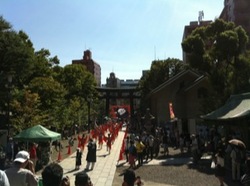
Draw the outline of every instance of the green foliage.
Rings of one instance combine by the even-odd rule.
[[[0,16],[0,104],[0,109],[5,111],[8,100],[8,92],[11,92],[11,110],[13,114],[11,117],[11,127],[12,125],[17,132],[28,127],[39,124],[46,126],[52,126],[58,128],[62,128],[66,126],[71,126],[75,124],[81,124],[86,121],[87,109],[86,98],[96,99],[97,93],[95,89],[96,83],[93,75],[85,69],[83,65],[70,65],[63,67],[58,66],[60,61],[57,56],[51,57],[49,50],[43,48],[39,51],[35,51],[32,43],[27,34],[23,31],[17,32],[13,30],[11,25]],[[12,74],[13,78],[11,85],[6,87],[8,74]]]
[[[72,98],[76,96],[85,99],[93,97],[93,94],[96,94],[95,85],[96,87],[95,80],[92,74],[86,70],[85,66],[81,65],[68,65],[66,66],[65,66],[61,76],[61,82],[63,85],[68,91],[67,96],[65,96],[69,99]]]
[[[155,88],[169,79],[181,71],[188,68],[183,62],[178,59],[172,58],[167,58],[169,59],[154,61],[152,62],[150,70],[140,79],[139,84],[139,88],[141,91],[142,100],[141,101],[141,105],[143,108],[147,108],[149,103],[147,103],[147,99],[146,98],[149,93]]]
[[[35,125],[43,123],[44,119],[44,115],[42,115],[41,111],[39,108],[40,104],[41,104],[39,96],[37,93],[31,93],[31,91],[22,89],[24,90],[18,90],[13,93],[14,94],[16,99],[14,99],[11,103],[11,110],[13,115],[11,121],[12,126],[15,130],[15,131],[19,132],[24,128],[35,126]]]
[[[218,19],[214,22],[207,26],[200,27],[194,30],[182,43],[182,48],[188,55],[187,61],[192,68],[202,71],[209,76],[209,81],[212,88],[211,92],[214,96],[210,96],[206,99],[213,97],[213,99],[217,100],[217,103],[213,104],[211,110],[215,109],[217,105],[220,105],[225,102],[231,94],[235,94],[240,93],[244,90],[249,78],[249,75],[246,76],[245,71],[249,71],[250,69],[246,59],[244,61],[243,56],[246,56],[246,46],[248,42],[248,37],[244,29],[240,26],[235,26],[235,24],[231,22],[226,22],[222,20]]]

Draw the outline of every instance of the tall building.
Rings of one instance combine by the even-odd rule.
[[[98,86],[100,87],[101,85],[101,68],[99,64],[95,62],[92,58],[92,54],[90,50],[85,50],[87,51],[84,51],[83,59],[76,60],[72,60],[72,64],[81,64],[85,66],[86,66],[87,70],[94,75],[95,79],[96,79],[97,85]]]
[[[248,0],[224,0],[224,7],[221,13],[220,18],[226,21],[230,21],[235,23],[237,25],[241,25],[246,31],[249,37],[250,37],[250,1]]]

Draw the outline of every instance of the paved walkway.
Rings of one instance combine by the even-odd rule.
[[[89,175],[94,186],[112,186],[117,166],[123,139],[124,139],[125,132],[125,128],[123,128],[120,132],[113,145],[112,144],[112,149],[110,155],[106,150],[106,144],[104,143],[102,149],[98,149],[97,152],[97,161],[93,170],[92,171],[88,171],[87,174]],[[84,149],[82,160],[82,165],[80,169],[81,170],[75,170],[75,158],[76,154],[75,152],[67,158],[63,160],[60,164],[63,167],[64,171],[64,175],[69,177],[71,185],[74,185],[75,175],[77,172],[82,171],[85,169],[86,165],[86,160],[87,148]],[[187,164],[192,162],[192,158],[167,158],[169,159],[159,160],[154,159],[147,164],[147,165],[166,164]],[[124,160],[120,161],[119,160],[119,164],[122,164],[122,166],[129,166]],[[163,185],[167,186],[169,185],[165,184]]]
[[[112,146],[112,149],[110,155],[106,150],[106,144],[104,143],[102,149],[98,149],[97,152],[97,161],[93,170],[92,171],[88,171],[87,174],[89,175],[94,186],[112,186],[117,166],[123,139],[124,139],[125,132],[125,128],[123,128],[119,133],[117,138]],[[86,160],[87,148],[85,148],[82,158],[82,165],[80,169],[81,170],[75,170],[75,160],[76,152],[72,153],[70,156],[59,163],[63,168],[64,170],[64,175],[69,177],[70,179],[70,185],[74,186],[75,176],[76,173],[84,170],[86,166]],[[192,158],[188,157],[184,158],[169,158],[161,160],[154,159],[148,163],[146,165],[173,164],[177,165],[180,164],[188,164],[192,162]],[[126,166],[128,166],[124,159],[123,161],[119,161],[119,165]],[[165,186],[169,186],[171,185],[165,184],[163,185]],[[118,184],[121,185],[122,183]],[[143,184],[147,185],[146,183]]]
[[[123,128],[120,132],[113,145],[112,144],[112,149],[110,155],[106,150],[106,144],[104,143],[102,149],[97,149],[97,161],[93,170],[92,171],[88,171],[87,174],[89,175],[94,186],[112,186],[114,176],[116,171],[116,167],[119,156],[122,143],[125,133],[125,128]],[[82,171],[85,169],[86,165],[86,160],[87,148],[85,148],[82,158],[82,165],[80,169],[76,171],[75,168],[75,158],[76,154],[75,152],[67,158],[63,160],[60,164],[63,168],[65,177],[66,175],[70,178],[70,182],[72,186],[74,185],[75,176],[73,175],[77,173],[77,172]]]

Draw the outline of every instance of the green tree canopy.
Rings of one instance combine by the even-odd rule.
[[[154,61],[152,62],[150,70],[141,78],[139,84],[139,88],[141,91],[142,100],[141,101],[142,107],[148,107],[148,104],[146,100],[147,95],[154,89],[181,71],[187,68],[188,68],[188,66],[184,64],[181,60],[173,58],[169,58],[165,60],[160,60]],[[142,105],[145,104],[145,106]]]
[[[248,42],[248,37],[245,31],[241,26],[237,26],[231,22],[226,22],[220,19],[216,19],[215,21],[207,26],[197,27],[182,43],[182,47],[184,51],[188,55],[187,62],[190,64],[191,68],[201,71],[205,73],[209,76],[209,80],[213,88],[213,96],[211,96],[213,100],[217,100],[214,106],[215,108],[226,100],[232,94],[238,93],[242,93],[242,91],[246,91],[246,82],[248,82],[250,76],[243,73],[246,69],[250,70],[250,63],[245,60],[243,56],[246,56],[246,46]]]
[[[37,51],[33,47],[33,45],[27,34],[23,31],[17,31],[13,30],[11,25],[0,16],[0,99],[0,110],[6,112],[8,109],[7,105],[10,103],[10,109],[13,114],[11,117],[11,123],[15,130],[19,131],[35,124],[40,124],[59,128],[79,122],[79,117],[83,121],[84,116],[86,116],[86,99],[89,98],[95,99],[97,94],[95,89],[96,83],[93,75],[85,69],[83,65],[68,65],[64,67],[59,66],[59,60],[57,56],[51,57],[49,50],[43,48]],[[7,77],[8,73],[13,76],[11,84],[8,84]],[[0,125],[3,126],[7,126],[5,122]]]

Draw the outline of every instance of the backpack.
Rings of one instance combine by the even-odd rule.
[[[240,150],[235,150],[236,155],[235,162],[237,163],[241,163],[242,158]]]

